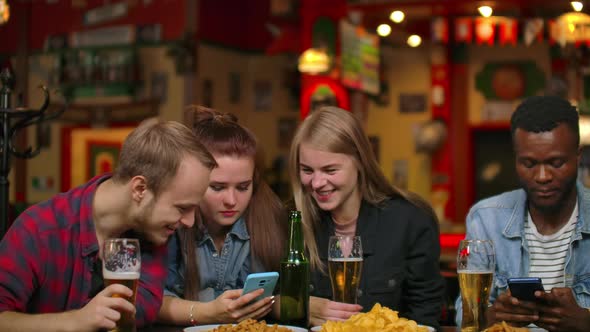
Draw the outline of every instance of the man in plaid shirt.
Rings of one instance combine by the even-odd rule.
[[[166,242],[178,226],[193,226],[195,210],[208,185],[210,171],[216,164],[214,159],[198,141],[189,128],[177,122],[146,121],[133,131],[124,142],[115,174],[96,177],[86,184],[31,207],[20,215],[0,243],[0,331],[91,331],[114,328],[122,312],[136,313],[137,324],[141,326],[154,321],[161,304],[166,274]],[[135,306],[123,298],[111,297],[116,293],[126,297],[132,296],[132,290],[120,284],[114,284],[104,288],[101,265],[102,245],[106,238],[135,237],[141,239],[142,259],[141,273]]]

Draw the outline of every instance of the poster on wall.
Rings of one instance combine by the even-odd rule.
[[[262,80],[254,82],[254,111],[270,111],[272,104],[272,86],[270,81]]]
[[[213,83],[211,79],[205,79],[203,82],[202,89],[201,104],[206,107],[213,108]]]
[[[135,127],[105,128],[65,127],[62,131],[61,178],[62,182],[60,186],[61,190],[65,191],[84,183],[93,177],[113,170],[117,162],[120,149],[124,140]]]
[[[426,94],[415,94],[401,93],[399,97],[399,111],[402,113],[421,113],[426,111]]]
[[[297,126],[297,119],[293,118],[280,118],[278,121],[278,146],[281,148],[289,148]]]
[[[343,85],[348,87],[366,92],[373,95],[378,95],[380,86],[379,73],[379,38],[363,29],[341,19],[340,23],[341,45],[341,80]]]
[[[231,72],[230,74],[229,72],[229,77],[228,98],[230,103],[234,104],[239,103],[241,95],[241,83],[240,74],[236,72]]]
[[[408,189],[408,160],[404,159],[393,160],[393,167],[392,182],[395,187],[402,189]]]

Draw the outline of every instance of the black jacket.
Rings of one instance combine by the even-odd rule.
[[[376,302],[400,312],[400,317],[416,320],[420,324],[427,325],[439,329],[438,319],[440,315],[444,297],[444,281],[439,270],[439,259],[440,251],[438,226],[434,218],[425,211],[400,198],[394,198],[384,203],[381,208],[362,201],[357,224],[356,234],[361,236],[364,259],[359,290],[358,303],[363,307],[363,311],[369,311]],[[324,213],[316,237],[320,257],[326,268],[326,274],[316,271],[311,272],[311,295],[331,299],[332,295],[329,277],[327,273],[327,259],[329,236],[334,234],[334,225],[329,213]]]

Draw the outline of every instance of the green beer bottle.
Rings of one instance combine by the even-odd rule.
[[[290,216],[289,244],[286,256],[281,262],[280,267],[280,319],[283,324],[307,328],[309,324],[309,264],[304,252],[304,242],[301,215],[300,211],[291,211]]]

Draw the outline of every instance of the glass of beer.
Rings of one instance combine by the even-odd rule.
[[[457,267],[462,303],[462,315],[461,332],[477,332],[485,329],[486,325],[485,316],[488,304],[495,266],[495,254],[493,242],[490,240],[464,240],[460,242],[457,260]]]
[[[329,273],[334,301],[353,304],[357,304],[357,294],[360,281],[363,262],[363,252],[360,236],[331,236],[329,240],[329,248],[328,261]]]
[[[135,239],[121,238],[114,238],[105,240],[103,251],[103,266],[102,270],[105,287],[114,284],[121,284],[131,289],[134,294],[130,297],[125,298],[135,306],[137,289],[140,276],[141,264],[141,258],[139,240]],[[136,331],[135,315],[122,312],[120,320],[117,323],[117,327],[110,331],[123,332],[127,332]],[[114,297],[122,297],[121,295],[115,294]]]

